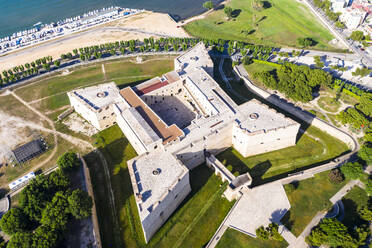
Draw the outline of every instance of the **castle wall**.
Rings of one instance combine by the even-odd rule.
[[[158,205],[154,207],[153,211],[142,221],[142,227],[144,234],[145,239],[147,243],[156,232],[166,221],[191,191],[189,180],[189,172],[186,172],[175,184],[173,188],[167,193],[161,201],[159,201]]]
[[[194,130],[188,135],[192,135],[194,137],[188,137],[194,141],[190,145],[187,141],[185,143],[189,144],[174,152],[178,159],[182,161],[190,170],[201,164],[205,162],[205,158],[204,153],[205,150],[215,155],[231,147],[232,143],[232,123],[228,123],[230,124],[217,128],[211,129],[211,132],[205,135],[204,136],[195,130]],[[194,139],[197,137],[199,139]]]
[[[147,145],[142,142],[138,136],[136,130],[132,128],[130,124],[123,117],[120,112],[119,108],[116,108],[115,111],[117,123],[127,139],[128,139],[130,143],[139,155],[143,154],[144,153],[153,151],[162,147],[162,141],[160,138],[152,143]]]
[[[111,104],[102,109],[96,111],[91,109],[87,103],[83,102],[79,99],[72,94],[74,93],[68,93],[68,95],[71,105],[75,110],[76,112],[82,116],[96,128],[99,130],[102,130],[116,123],[116,117],[114,111],[113,105]]]
[[[281,128],[278,128],[266,131],[262,130],[250,133],[244,129],[243,129],[235,122],[232,133],[232,143],[234,147],[242,156],[246,157],[254,155],[268,152],[292,146],[296,144],[296,138],[301,124],[296,124]]]

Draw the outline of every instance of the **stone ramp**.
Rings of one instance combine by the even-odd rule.
[[[235,229],[252,236],[255,236],[255,230],[262,225],[266,226],[272,222],[280,223],[280,220],[289,209],[290,208],[290,204],[283,187],[280,182],[274,182],[248,190],[242,196],[234,210],[230,215],[225,224]]]

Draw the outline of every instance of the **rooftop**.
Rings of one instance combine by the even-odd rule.
[[[156,208],[157,203],[163,199],[168,194],[168,190],[174,187],[177,183],[179,178],[188,172],[187,168],[169,152],[161,152],[159,153],[155,153],[145,154],[132,160],[133,161],[130,171],[135,178],[135,183],[132,178],[132,182],[135,194],[141,199],[140,204],[140,217],[142,221],[152,210]]]
[[[284,116],[283,114],[276,112],[276,110],[272,109],[256,100],[252,100],[243,104],[238,107],[239,111],[247,118],[240,123],[241,127],[251,132],[262,130],[268,131],[269,130],[282,127],[286,127],[296,123],[296,122]]]
[[[111,82],[112,83],[100,84],[98,85],[72,91],[70,94],[77,96],[80,99],[86,103],[93,109],[97,111],[115,102],[119,97],[120,96],[119,91],[115,83]]]
[[[231,105],[227,102],[230,98],[221,91],[219,86],[216,82],[204,69],[199,67],[195,70],[191,72],[186,74],[186,78],[189,78],[193,82],[206,98],[209,103],[213,105],[214,108],[220,113],[227,111],[233,111]],[[202,99],[194,99],[197,101]],[[202,104],[199,101],[198,104]]]
[[[176,60],[178,63],[183,65],[183,70],[187,72],[194,69],[194,68],[208,65],[212,65],[213,67],[213,62],[210,57],[206,48],[205,47],[204,43],[201,42],[197,44],[197,45],[190,49],[185,53],[176,58]]]
[[[179,139],[177,138],[184,135],[181,129],[180,129],[175,125],[168,126],[146,103],[142,101],[140,97],[129,87],[127,87],[120,91],[121,95],[131,107],[135,108],[142,117],[145,122],[149,125],[158,136],[162,138],[164,144],[174,140]]]
[[[27,143],[14,149],[13,152],[16,159],[19,163],[22,163],[27,161],[31,159],[36,156],[45,151],[46,145],[41,139],[36,139],[38,140],[34,140]]]
[[[123,116],[124,121],[126,121],[133,130],[133,131],[137,136],[144,146],[147,146],[160,139],[160,138],[143,118],[136,109],[132,107],[128,108],[126,106],[125,107],[123,102],[120,102],[116,104],[116,106],[119,110],[121,116]]]

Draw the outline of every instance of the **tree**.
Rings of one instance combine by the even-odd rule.
[[[47,192],[47,187],[48,189],[49,184],[45,176],[39,175],[34,179],[21,191],[19,203],[25,214],[29,216],[30,220],[36,221],[40,221],[41,217],[41,213],[44,208],[46,204],[53,196]]]
[[[372,72],[372,70],[371,70],[366,67],[360,67],[358,68],[353,72],[352,73],[353,76],[357,76],[364,77],[368,75]]]
[[[359,157],[363,160],[364,160],[367,165],[368,165],[372,164],[372,144],[368,142],[369,143],[364,144],[358,152],[358,157]]]
[[[17,232],[12,236],[7,245],[7,248],[31,248],[32,246],[33,239],[32,238],[32,234],[28,232]]]
[[[73,52],[75,56],[78,55],[78,49],[73,49]]]
[[[361,218],[367,221],[372,221],[372,210],[367,207],[362,207],[364,208],[359,209],[358,213]]]
[[[336,27],[339,28],[344,29],[345,28],[345,24],[339,21],[338,20],[335,24]]]
[[[55,66],[58,67],[60,66],[60,60],[55,60],[54,63]]]
[[[282,241],[283,239],[278,230],[279,228],[278,224],[274,223],[271,223],[267,226],[269,227],[260,226],[257,230],[256,228],[256,233],[257,237],[263,240],[274,239],[272,240]]]
[[[362,165],[356,162],[352,163],[353,162],[349,162],[341,166],[341,171],[345,177],[346,178],[351,179],[353,179],[351,180],[360,178],[360,176],[364,174],[363,168]]]
[[[324,64],[321,60],[320,56],[314,56],[314,61],[316,65],[316,67],[320,68],[324,67]]]
[[[233,10],[231,7],[227,6],[224,8],[224,12],[228,18],[228,19],[232,18]]]
[[[347,227],[341,222],[334,218],[323,218],[319,225],[312,230],[310,234],[307,238],[307,241],[312,245],[316,246],[327,245],[333,247],[353,247],[358,248],[357,242],[348,232]]]
[[[74,217],[78,219],[82,219],[87,217],[91,215],[91,211],[93,203],[91,198],[88,194],[88,193],[79,189],[77,189],[72,192],[72,193],[68,198],[69,207],[69,211]]]
[[[33,236],[33,243],[32,247],[35,248],[52,248],[57,247],[58,243],[61,239],[61,235],[58,231],[47,226],[41,225],[43,226],[40,226],[34,231]]]
[[[53,229],[57,229],[62,230],[64,229],[68,221],[69,205],[67,199],[66,193],[61,191],[58,191],[54,196],[51,201],[46,205],[45,209],[43,209],[42,213],[42,217],[40,222],[41,224],[46,225]]]
[[[2,231],[3,231],[7,234],[11,235],[17,232],[21,232],[26,230],[28,226],[29,222],[28,219],[22,210],[18,208],[11,208],[9,211],[4,214],[0,221],[0,226]]]
[[[203,3],[203,8],[210,10],[214,8],[212,1],[207,1]]]
[[[364,33],[361,31],[353,31],[349,38],[354,40],[357,41],[362,41],[364,38]]]
[[[357,109],[367,116],[368,116],[372,117],[372,93],[366,92],[364,92],[361,96],[359,102],[358,106],[357,104],[356,107]]]
[[[317,43],[311,38],[298,38],[297,41],[299,45],[303,47],[308,47],[313,46]]]
[[[70,181],[67,175],[60,169],[57,170],[52,172],[48,177],[48,181],[49,185],[48,186],[49,190],[54,193],[58,191],[61,191],[67,189],[70,184]]]
[[[58,158],[57,163],[60,169],[64,171],[69,171],[79,166],[80,165],[80,161],[76,153],[72,152],[67,152]]]
[[[260,227],[256,229],[256,236],[261,239],[264,240],[268,240],[270,236],[269,232],[266,230],[264,226],[260,226]]]

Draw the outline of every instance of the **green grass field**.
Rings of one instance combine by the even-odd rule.
[[[318,103],[319,107],[326,111],[334,113],[338,111],[341,105],[342,104],[338,101],[334,101],[334,98],[327,96],[323,96],[318,99]]]
[[[230,40],[239,40],[259,44],[275,46],[285,46],[298,47],[297,38],[309,37],[313,39],[317,42],[316,49],[327,50],[336,50],[327,43],[334,38],[327,29],[323,26],[306,6],[294,0],[274,0],[264,1],[271,5],[271,7],[258,11],[252,8],[252,0],[231,0],[227,5],[237,12],[241,11],[237,17],[227,20],[224,10],[220,9],[211,13],[205,18],[194,21],[184,26],[185,30],[193,36],[198,37],[214,39],[220,38]]]
[[[326,161],[335,157],[347,151],[348,149],[346,145],[340,141],[314,127],[311,127],[306,130],[307,135],[302,135],[295,146],[290,147],[279,150],[244,158],[233,148],[227,149],[216,157],[226,165],[232,165],[234,174],[235,170],[241,174],[248,172],[253,176],[253,184],[257,185],[268,180],[273,177],[282,174],[297,171],[315,165],[320,162]],[[308,136],[310,135],[319,139],[319,141],[314,140],[312,137]]]
[[[98,216],[100,224],[103,247],[144,247],[145,245],[138,215],[126,162],[128,160],[136,155],[135,151],[121,132],[119,126],[113,126],[101,132],[97,135],[97,143],[109,163],[111,178],[111,183],[113,188],[115,199],[115,205],[118,215],[119,229],[115,230],[115,222],[111,214],[111,210],[107,200],[108,192],[102,170],[102,166],[97,163],[97,159],[92,153],[87,157],[88,165],[90,169],[96,199]],[[206,166],[202,165],[190,172],[190,180],[192,191],[178,209],[168,220],[149,242],[146,247],[169,247],[169,243],[174,247],[201,247],[207,243],[214,233],[232,206],[234,202],[229,202],[221,196],[226,187],[217,176],[215,176]]]
[[[43,112],[54,110],[69,104],[69,101],[66,92],[80,87],[96,85],[96,84],[114,81],[119,87],[123,87],[126,85],[133,85],[156,76],[159,76],[173,69],[173,56],[160,56],[149,58],[141,64],[136,64],[127,59],[107,62],[104,63],[105,71],[105,75],[103,74],[102,67],[102,63],[99,63],[85,67],[79,68],[67,75],[57,75],[20,88],[15,91],[18,95],[28,102],[40,99],[40,101],[33,103],[35,107]]]
[[[329,199],[340,189],[346,184],[346,180],[340,184],[332,184],[328,179],[328,171],[316,175],[312,178],[304,180],[299,182],[298,188],[291,192],[288,191],[288,185],[285,185],[286,192],[291,205],[290,209],[282,219],[282,223],[296,236],[300,235],[304,229],[312,219],[319,211],[329,209],[332,205]]]
[[[234,248],[241,248],[245,247],[250,248],[263,248],[261,247],[270,248],[283,248],[288,246],[288,245],[285,240],[281,242],[273,240],[268,240],[264,241],[260,239],[256,238],[253,238],[247,235],[233,229],[229,228],[230,229],[227,229],[215,248],[227,248],[225,247]]]

